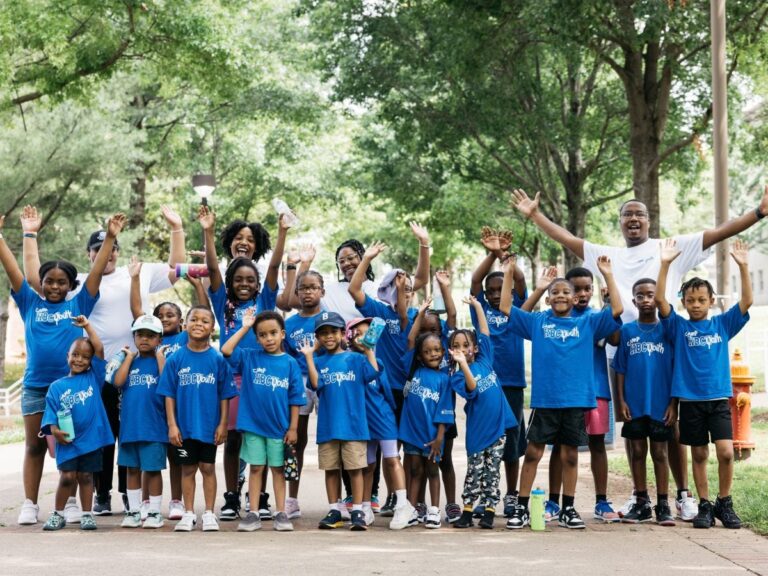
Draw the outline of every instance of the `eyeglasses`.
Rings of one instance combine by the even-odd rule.
[[[626,211],[621,213],[621,219],[630,219],[634,217],[640,220],[644,220],[648,218],[648,212],[644,211]]]
[[[307,293],[320,291],[323,288],[320,286],[303,286],[297,288],[297,292],[302,293]]]
[[[404,292],[407,293],[413,293],[414,291],[413,287],[411,286],[407,286],[404,288]]]
[[[337,264],[341,267],[345,264],[352,264],[356,262],[360,261],[360,259],[359,255],[355,254],[349,256],[345,258],[341,258],[337,260]]]

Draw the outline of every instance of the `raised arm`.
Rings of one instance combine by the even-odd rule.
[[[446,323],[450,329],[455,329],[457,325],[457,309],[452,295],[451,284],[451,276],[449,272],[444,270],[438,270],[435,274],[445,306],[447,316]]]
[[[597,265],[605,280],[608,290],[612,314],[614,318],[620,317],[624,310],[621,296],[612,271],[611,259],[608,256],[602,255],[597,258]]]
[[[414,348],[416,340],[419,335],[423,319],[428,309],[432,302],[432,298],[428,298],[420,307],[418,313],[415,318],[407,337],[407,348],[410,350]]]
[[[205,306],[210,309],[210,304],[208,296],[202,279],[198,278],[194,278],[188,275],[184,277],[188,283],[192,285],[195,297],[196,304],[198,305]]]
[[[316,338],[314,343],[311,343],[307,338],[299,348],[298,351],[304,355],[306,361],[308,381],[313,390],[318,390],[319,375],[314,360],[314,353],[319,345],[319,342]]]
[[[395,283],[397,299],[395,308],[400,322],[400,330],[404,331],[408,324],[408,314],[406,296],[406,292],[407,274],[404,272],[399,272],[395,278]]]
[[[12,288],[14,292],[18,292],[21,288],[24,278],[21,270],[15,258],[3,237],[2,230],[4,226],[5,217],[3,214],[0,218],[0,260],[8,276]]]
[[[494,263],[496,259],[500,260],[505,256],[501,249],[500,240],[498,233],[490,227],[484,226],[481,231],[481,242],[487,251],[487,254],[474,271],[471,278],[470,293],[474,296],[478,296],[483,288],[483,282],[486,276],[491,272]]]
[[[30,205],[27,205],[23,207],[20,219],[23,236],[23,248],[22,253],[24,274],[30,287],[37,292],[41,294],[41,280],[39,276],[40,262],[38,241],[37,236],[42,225],[42,216],[37,212],[36,208]]]
[[[731,249],[731,255],[738,266],[740,271],[741,295],[739,302],[739,307],[742,315],[746,313],[753,303],[753,298],[751,282],[748,269],[748,255],[749,257],[748,245],[744,242],[738,239],[733,242]]]
[[[430,240],[428,232],[426,228],[417,222],[413,221],[409,224],[412,232],[419,242],[419,253],[416,270],[413,281],[413,290],[415,292],[426,286],[429,281],[430,273]]]
[[[183,222],[178,213],[169,206],[163,205],[161,209],[162,214],[168,225],[170,230],[170,250],[168,263],[170,268],[169,277],[170,282],[174,284],[178,279],[175,274],[175,265],[186,262],[186,256],[185,235],[183,227]]]
[[[458,365],[460,370],[461,370],[465,380],[465,388],[467,392],[471,392],[475,390],[477,386],[476,381],[472,373],[465,356],[461,351],[449,349],[449,353],[451,354],[452,358]]]
[[[215,293],[220,289],[223,281],[216,252],[214,232],[215,222],[215,215],[209,206],[201,204],[198,209],[198,220],[204,232],[205,252],[205,262],[209,272],[210,290]]]
[[[655,299],[660,317],[665,318],[669,316],[671,312],[671,306],[666,297],[666,285],[669,268],[672,262],[680,255],[680,251],[677,249],[676,242],[673,238],[667,238],[661,245],[660,267],[655,294]]]
[[[365,303],[366,296],[363,290],[363,284],[366,278],[366,271],[375,257],[382,253],[386,249],[386,245],[379,242],[375,242],[366,250],[360,263],[356,269],[349,283],[348,290],[354,301],[357,306],[361,306]]]
[[[533,311],[533,310],[541,298],[546,292],[548,288],[557,276],[557,268],[554,266],[550,266],[543,271],[536,283],[535,289],[529,296],[519,309],[529,312]]]
[[[92,265],[84,284],[84,288],[94,297],[98,293],[103,273],[110,258],[114,246],[114,242],[126,223],[126,216],[121,213],[117,213],[109,219],[105,238],[101,245]]]
[[[131,259],[128,269],[129,275],[131,279],[130,298],[130,305],[133,318],[135,319],[144,314],[141,295],[140,276],[142,264],[134,254]]]
[[[80,315],[73,318],[72,323],[84,330],[94,349],[94,355],[99,358],[104,359],[104,347],[97,333],[88,320],[86,316]]]
[[[239,343],[253,327],[255,323],[255,316],[252,309],[248,309],[243,316],[242,321],[242,326],[220,347],[221,354],[226,357],[230,357]]]
[[[740,233],[747,229],[768,215],[768,185],[766,185],[762,196],[757,207],[747,212],[736,218],[727,221],[713,229],[704,230],[702,244],[702,249],[705,250],[723,240],[727,239]]]
[[[133,351],[127,346],[122,349],[125,354],[123,361],[113,376],[113,385],[118,388],[123,386],[129,378],[130,368],[134,358],[138,353]]]
[[[279,308],[287,312],[292,309],[291,302],[296,291],[297,267],[300,261],[299,251],[295,249],[288,250],[286,261],[286,277],[284,289],[280,295],[278,295],[276,303]]]
[[[280,267],[283,257],[287,234],[291,224],[290,218],[285,214],[281,214],[279,218],[278,235],[277,241],[273,249],[269,263],[265,282],[272,290],[276,290],[278,286],[278,280]]]
[[[584,259],[584,240],[575,236],[566,229],[556,224],[550,220],[543,214],[539,211],[540,193],[539,191],[532,201],[522,189],[515,189],[512,194],[512,202],[513,206],[550,238],[563,246],[572,252],[580,259]]]
[[[306,244],[301,246],[299,251],[300,257],[300,264],[297,272],[297,276],[309,270],[316,255],[316,250],[313,244]],[[301,304],[297,294],[294,289],[288,296],[288,305],[293,309],[297,309],[301,307]],[[287,294],[287,290],[283,290],[283,295]]]
[[[481,304],[474,296],[464,297],[463,302],[474,309],[477,319],[478,327],[478,331],[486,336],[490,336],[490,332],[488,322]]]
[[[511,254],[503,264],[502,267],[504,274],[503,278],[499,308],[501,312],[508,316],[511,311],[513,298],[512,297],[512,287],[514,280],[514,269],[516,266],[516,257]]]

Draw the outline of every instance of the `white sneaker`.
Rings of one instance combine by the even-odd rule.
[[[366,526],[370,526],[374,524],[375,520],[375,517],[373,512],[372,507],[364,507],[363,509]]]
[[[439,508],[435,506],[430,506],[427,510],[426,518],[424,524],[426,528],[436,529],[441,527],[441,517]]]
[[[698,505],[695,499],[691,496],[690,492],[687,492],[687,496],[676,500],[676,505],[677,515],[682,521],[691,522],[698,515]]]
[[[33,503],[30,499],[26,499],[22,505],[17,522],[20,525],[32,525],[38,522],[39,505]]]
[[[185,508],[180,500],[171,500],[169,503],[169,507],[168,520],[180,520],[183,516],[185,512]]]
[[[141,527],[141,523],[140,512],[129,512],[125,514],[123,519],[121,523],[121,528],[137,528]]]
[[[397,505],[394,509],[392,519],[388,527],[393,530],[400,530],[411,526],[411,520],[415,513],[415,509],[407,500],[403,503]]]
[[[82,511],[75,497],[69,497],[65,505],[64,510],[64,516],[67,524],[71,524],[73,523],[77,524],[81,522],[82,516]]]
[[[296,519],[301,517],[301,512],[297,498],[292,498],[288,497],[285,501],[285,510],[286,514],[289,519]]]
[[[158,529],[163,527],[164,523],[161,513],[157,512],[149,512],[147,517],[143,523],[142,528],[147,529]]]
[[[636,497],[634,492],[631,497],[627,500],[617,512],[620,517],[623,517],[628,514],[636,502]]]
[[[149,500],[145,500],[141,502],[140,511],[140,515],[141,521],[143,521],[147,519],[149,511]]]
[[[210,512],[205,512],[202,516],[202,531],[219,531],[219,526],[218,521],[215,514],[209,511]]]
[[[182,517],[180,521],[174,526],[174,531],[184,532],[188,532],[192,531],[196,523],[197,519],[195,512],[185,512]]]

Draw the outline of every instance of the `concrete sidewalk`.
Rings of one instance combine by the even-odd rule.
[[[251,568],[263,574],[336,574],[350,570],[355,574],[487,574],[541,571],[592,575],[698,573],[696,574],[768,574],[768,540],[747,530],[729,531],[724,529],[696,530],[680,521],[676,527],[607,525],[591,518],[594,490],[586,452],[580,455],[581,466],[576,505],[588,525],[585,531],[570,531],[551,522],[545,533],[504,530],[504,520],[498,516],[495,530],[455,530],[444,523],[442,529],[431,531],[418,526],[398,532],[387,530],[388,519],[382,517],[370,531],[356,534],[347,530],[320,531],[316,522],[327,512],[322,473],[317,468],[316,445],[309,444],[301,491],[302,519],[295,521],[295,533],[275,533],[268,522],[260,533],[236,533],[236,523],[221,523],[221,533],[173,533],[171,521],[160,531],[119,529],[120,515],[98,518],[99,531],[84,534],[75,527],[56,533],[42,533],[42,524],[24,528],[15,524],[23,493],[21,485],[22,444],[0,446],[0,574],[18,576],[54,573],[58,576],[89,573],[124,575],[161,573],[165,576],[196,574],[219,574]],[[44,521],[51,508],[57,479],[54,462],[48,459],[42,485],[40,518]],[[462,438],[458,438],[454,452],[459,496],[466,466]],[[610,479],[610,494],[620,506],[630,487],[627,479],[616,477]],[[547,487],[547,455],[539,469],[537,485]],[[219,493],[223,492],[223,475],[219,468]],[[120,510],[119,497],[113,497],[113,506]]]

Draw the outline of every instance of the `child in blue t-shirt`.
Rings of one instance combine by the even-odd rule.
[[[121,389],[119,450],[118,465],[126,467],[128,509],[121,524],[125,528],[161,528],[164,524],[161,512],[163,483],[161,472],[165,467],[168,437],[167,422],[164,400],[156,391],[166,358],[159,346],[163,328],[159,319],[149,315],[142,315],[135,320],[132,327],[136,352],[127,347],[123,349],[125,358],[115,374],[112,384]],[[148,496],[147,515],[142,526],[141,509],[143,488]]]
[[[85,288],[69,300],[66,296],[78,286],[76,267],[68,262],[59,260],[43,262],[39,270],[41,296],[28,284],[14,256],[0,233],[0,260],[9,280],[13,297],[24,323],[26,354],[26,365],[23,380],[21,407],[25,430],[24,477],[25,499],[18,518],[19,524],[37,524],[39,508],[37,502],[46,451],[46,441],[38,437],[48,388],[53,381],[64,377],[70,372],[67,353],[71,344],[83,335],[83,330],[71,322],[78,315],[89,316],[97,302],[103,273],[111,256],[117,237],[125,223],[125,215],[117,214],[109,219],[108,230],[103,232],[104,238],[85,282]],[[34,230],[39,228],[40,220],[35,209],[29,206],[24,209],[22,224],[26,230],[30,220],[34,222]],[[29,242],[35,242],[36,233],[25,231],[25,251]],[[4,224],[4,216],[0,216],[0,231]]]
[[[598,258],[598,266],[606,281],[612,305],[595,314],[573,316],[572,311],[576,302],[575,292],[571,282],[563,278],[553,280],[548,289],[547,303],[552,307],[548,312],[529,313],[510,306],[508,330],[532,341],[532,385],[531,406],[533,410],[527,434],[528,442],[520,483],[520,495],[507,524],[507,529],[519,529],[529,524],[528,502],[537,467],[547,444],[560,444],[563,473],[563,506],[558,519],[560,525],[569,528],[584,528],[585,524],[574,507],[575,493],[578,471],[578,446],[587,444],[584,411],[595,407],[597,394],[593,376],[594,343],[620,328],[620,316],[623,309],[608,257],[602,256]],[[511,290],[513,257],[506,264],[503,292]]]
[[[53,531],[65,528],[64,508],[70,495],[77,486],[79,491],[83,513],[80,522],[80,530],[95,530],[97,526],[91,510],[93,497],[93,473],[102,470],[102,448],[114,443],[107,415],[101,400],[101,388],[104,384],[106,364],[103,358],[103,345],[85,316],[81,315],[71,320],[74,326],[85,331],[87,337],[78,338],[70,345],[67,359],[70,369],[69,375],[54,381],[47,390],[41,426],[43,433],[53,435],[56,440],[56,461],[60,476],[55,498],[55,508],[42,529]],[[70,417],[74,436],[60,427],[62,420]]]
[[[252,493],[261,490],[263,472],[268,465],[272,472],[276,511],[274,518],[273,529],[279,531],[293,531],[293,526],[285,511],[285,485],[284,468],[285,444],[294,445],[297,439],[299,409],[306,401],[301,371],[297,361],[282,350],[285,336],[284,320],[279,313],[272,311],[261,312],[257,317],[250,310],[243,318],[241,328],[221,347],[222,354],[227,358],[233,370],[243,375],[241,390],[241,406],[238,413],[237,428],[243,435],[240,458],[250,465],[249,487]],[[239,525],[237,530],[250,532],[261,528],[261,520],[258,513],[249,512]],[[252,328],[260,345],[260,349],[249,349],[238,346],[246,334]]]
[[[167,359],[158,387],[157,393],[164,397],[168,424],[168,439],[175,449],[173,455],[182,468],[182,487],[184,503],[186,510],[180,521],[174,526],[175,531],[192,531],[197,519],[194,509],[194,502],[196,486],[195,475],[198,470],[202,473],[205,510],[202,519],[202,531],[219,531],[218,520],[213,512],[216,490],[215,462],[217,446],[225,441],[227,433],[228,401],[237,394],[227,362],[219,352],[210,346],[210,337],[214,329],[214,316],[208,307],[198,305],[191,308],[186,317],[188,344]]]
[[[708,528],[715,525],[716,517],[727,528],[740,528],[741,522],[734,510],[730,493],[733,476],[733,449],[731,416],[729,402],[732,392],[730,373],[728,343],[744,326],[749,319],[748,311],[752,303],[751,281],[748,269],[748,248],[745,242],[735,240],[732,245],[731,254],[740,271],[741,296],[739,302],[723,314],[708,318],[709,309],[715,304],[714,291],[710,283],[699,278],[692,278],[681,286],[682,303],[688,314],[688,320],[677,315],[665,296],[668,269],[680,253],[674,239],[666,239],[661,248],[661,262],[655,297],[662,323],[675,350],[671,396],[679,399],[680,427],[680,443],[691,446],[693,474],[700,503],[697,516],[693,520],[694,528]],[[715,445],[718,464],[719,490],[714,504],[710,501],[706,470],[709,453],[710,438]]]
[[[632,288],[634,304],[638,311],[638,319],[621,327],[619,339],[612,365],[617,375],[617,403],[623,419],[622,436],[630,442],[630,464],[635,490],[635,502],[621,520],[625,523],[637,523],[649,521],[653,518],[646,482],[646,460],[649,439],[657,490],[656,521],[663,526],[674,526],[675,522],[668,502],[669,471],[668,444],[674,437],[678,400],[671,397],[671,385],[673,354],[671,343],[666,339],[664,327],[657,318],[657,307],[655,302],[656,280],[648,278],[642,278],[635,282]]]
[[[349,474],[352,487],[353,506],[351,513],[351,530],[367,530],[362,504],[364,486],[363,471],[367,465],[367,443],[370,438],[366,414],[365,391],[366,384],[377,377],[379,369],[373,350],[366,348],[364,355],[345,351],[342,346],[346,324],[340,314],[332,312],[323,312],[315,319],[315,344],[306,343],[300,349],[306,360],[310,386],[317,391],[319,400],[317,435],[319,467],[325,471],[326,487],[330,510],[318,525],[322,530],[343,527],[340,497],[340,475],[342,466]],[[321,347],[326,353],[317,357],[312,354]]]
[[[458,330],[452,334],[450,352],[458,367],[451,377],[452,388],[466,400],[465,411],[467,416],[466,431],[467,469],[462,496],[464,507],[461,517],[452,525],[457,528],[470,528],[473,524],[473,507],[478,498],[484,512],[479,523],[480,528],[493,529],[495,509],[500,499],[500,468],[506,440],[506,431],[519,426],[505,397],[494,368],[494,350],[490,340],[490,332],[481,303],[473,297],[463,300],[471,306],[477,319],[478,331]]]

